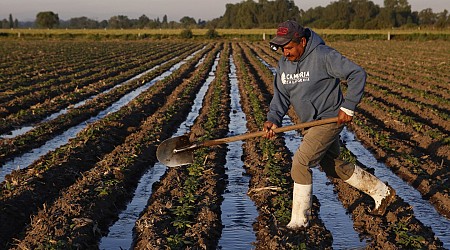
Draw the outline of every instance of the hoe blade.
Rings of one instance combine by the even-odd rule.
[[[175,148],[176,149],[184,148],[190,146],[190,144],[188,136],[181,136],[177,137],[174,137],[166,140],[161,143],[158,147],[156,153],[157,158],[160,162],[169,167],[174,167],[193,163],[193,150],[184,150],[180,152],[174,152]]]

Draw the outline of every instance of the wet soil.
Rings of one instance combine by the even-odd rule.
[[[429,248],[437,249],[442,248],[442,242],[434,239],[434,235],[432,231],[415,218],[410,205],[406,204],[398,197],[388,212],[387,218],[372,216],[369,212],[371,207],[373,207],[373,201],[366,195],[365,195],[339,180],[330,179],[332,180],[339,198],[344,205],[353,216],[354,224],[355,228],[359,231],[362,237],[367,237],[370,243],[368,248],[378,249],[379,248],[396,248],[400,240],[399,225],[407,225],[409,234],[427,239],[425,244]],[[298,118],[291,112],[289,114],[292,120],[298,122]],[[271,82],[262,80],[266,83],[267,89],[271,90]],[[259,75],[267,75],[267,72],[260,71]],[[265,57],[263,53],[259,50],[261,58]],[[360,163],[356,163],[364,167],[371,167],[369,166],[364,166]],[[272,64],[277,63],[273,59]],[[257,65],[253,61],[252,65]]]
[[[247,118],[247,130],[252,132],[261,130],[261,118],[256,116],[255,95],[262,110],[266,111],[272,90],[271,72],[266,66],[258,63],[257,55],[272,65],[276,63],[277,55],[257,44],[236,42],[221,44],[213,44],[203,50],[196,60],[207,54],[205,60],[198,66],[193,62],[161,84],[157,84],[131,104],[124,108],[122,113],[113,114],[86,129],[67,145],[44,156],[26,169],[14,171],[0,184],[0,247],[5,248],[26,249],[43,248],[66,249],[96,249],[100,238],[107,234],[108,228],[131,198],[137,182],[144,172],[156,162],[155,151],[161,141],[170,137],[185,118],[200,87],[210,70],[216,55],[220,52],[219,65],[215,73],[217,78],[210,86],[200,113],[190,132],[190,139],[225,137],[228,132],[229,112],[229,56],[236,62],[242,108]],[[200,160],[202,174],[198,178],[199,184],[194,196],[195,206],[189,208],[187,218],[188,227],[179,226],[175,220],[181,200],[186,198],[186,181],[190,179],[188,167],[169,168],[154,186],[146,208],[135,224],[133,249],[216,249],[222,230],[220,207],[227,177],[224,171],[226,146],[215,146],[204,151]],[[290,177],[290,154],[281,136],[272,142],[276,151],[270,155],[263,153],[261,138],[247,140],[243,145],[243,160],[246,173],[250,179],[249,196],[255,203],[259,214],[253,226],[256,236],[255,249],[331,249],[333,238],[320,217],[321,202],[314,195],[311,224],[306,230],[291,231],[286,228],[290,213],[280,217],[280,211],[290,212],[290,204],[279,205],[279,199],[291,200],[293,183]],[[441,149],[447,147],[422,139],[420,131],[415,133],[403,125],[381,119],[382,111],[378,112],[368,104],[362,104],[360,124],[352,124],[353,131],[379,158],[393,168],[395,173],[407,180],[435,205],[443,215],[448,215],[448,175],[445,171],[448,159]],[[397,195],[385,216],[374,216],[369,213],[374,201],[340,180],[330,178],[337,196],[352,217],[355,228],[368,244],[367,249],[443,249],[441,241],[435,237],[433,231],[416,219],[412,207]],[[390,132],[390,145],[398,151],[419,155],[422,164],[407,164],[402,155],[389,151],[374,141],[361,124],[371,125],[375,130]],[[278,175],[287,181],[273,183],[265,165],[270,159],[277,163]],[[214,129],[204,129],[210,115],[216,112],[220,115],[215,118],[217,125]],[[215,103],[214,95],[219,88],[221,97],[219,103]],[[437,121],[442,132],[448,133],[446,125]],[[290,111],[291,120],[298,123],[298,118]],[[419,139],[406,140],[408,133]],[[354,162],[371,171],[370,166],[364,166],[358,160]],[[434,144],[438,153],[432,155]],[[245,85],[253,86],[251,92]]]

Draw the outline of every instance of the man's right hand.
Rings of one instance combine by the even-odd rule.
[[[263,136],[264,138],[271,139],[275,138],[275,134],[276,134],[273,130],[274,128],[275,130],[278,126],[273,123],[269,121],[265,121],[263,125],[263,131],[266,132]]]

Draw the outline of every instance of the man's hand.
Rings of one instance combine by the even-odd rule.
[[[277,126],[275,124],[269,121],[265,121],[263,125],[263,131],[266,132],[265,135],[263,135],[264,138],[271,139],[275,138],[275,132],[272,130],[277,128]]]
[[[340,110],[339,109],[338,118],[338,122],[337,120],[338,125],[344,124],[348,124],[352,122],[353,116],[347,115],[344,111]]]

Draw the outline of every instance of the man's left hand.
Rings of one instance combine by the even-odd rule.
[[[347,115],[344,111],[340,110],[339,109],[338,118],[338,122],[337,120],[338,125],[343,124],[348,124],[352,122],[353,116]]]

